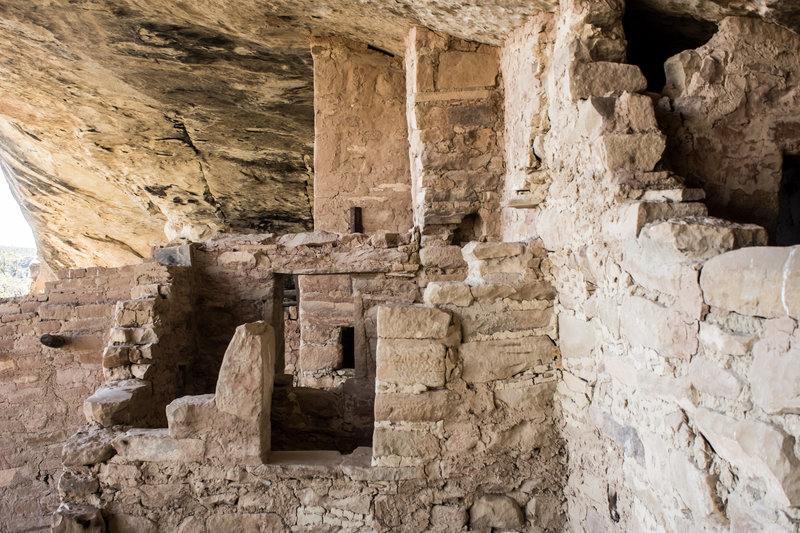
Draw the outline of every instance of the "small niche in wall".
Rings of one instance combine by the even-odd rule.
[[[629,0],[623,19],[623,25],[627,42],[627,55],[628,63],[639,66],[648,82],[648,91],[661,92],[666,83],[664,64],[667,59],[685,50],[698,48],[708,42],[717,30],[717,25],[713,22],[691,18],[666,15],[648,8],[643,1]]]
[[[778,246],[790,246],[800,244],[800,155],[783,154],[782,176],[778,199],[778,220],[775,239]]]
[[[342,360],[341,369],[355,369],[355,350],[354,327],[341,327],[341,334]]]

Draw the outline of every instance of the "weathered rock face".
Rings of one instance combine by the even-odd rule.
[[[238,2],[209,1],[198,5],[164,3],[158,0],[104,0],[74,2],[64,5],[37,0],[22,4],[0,2],[1,55],[0,160],[33,227],[43,259],[54,268],[95,265],[108,266],[131,263],[148,254],[149,247],[179,237],[202,239],[218,231],[297,231],[311,226],[313,140],[312,73],[308,36],[338,34],[402,55],[406,33],[414,24],[473,41],[497,45],[529,16],[556,9],[557,0],[498,0],[469,5],[451,0],[403,0],[392,4],[297,0]],[[658,0],[642,0],[635,5],[669,14],[717,21],[728,15],[755,14],[790,28],[800,28],[798,11],[790,0],[728,3],[709,0],[681,3]]]

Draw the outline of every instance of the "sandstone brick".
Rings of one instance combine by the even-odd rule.
[[[72,466],[91,465],[104,462],[117,453],[111,443],[117,435],[116,431],[106,428],[89,427],[83,428],[69,438],[64,445],[61,456],[64,466]]]
[[[120,458],[125,461],[164,462],[187,462],[198,461],[203,458],[204,450],[203,441],[198,439],[174,439],[170,437],[168,429],[132,429],[119,435],[112,443]]]
[[[499,72],[498,57],[493,54],[453,51],[449,51],[440,54],[436,84],[437,90],[454,89],[460,89],[472,87],[492,86],[496,85],[496,78]]]
[[[705,393],[729,398],[736,399],[741,391],[743,386],[743,381],[738,375],[722,367],[712,360],[702,357],[694,357],[688,369],[688,374],[695,389]]]
[[[460,246],[429,246],[421,249],[419,253],[420,257],[420,261],[423,266],[444,269],[455,269],[466,268],[466,263],[464,260]]]
[[[515,530],[521,529],[525,522],[524,515],[519,505],[511,497],[501,494],[487,494],[477,499],[470,509],[470,528],[474,530],[488,529]]]
[[[746,315],[753,315],[770,318],[788,315],[794,318],[800,318],[800,254],[796,253],[800,247],[783,248],[771,247],[751,247],[728,252],[713,258],[706,262],[701,272],[700,282],[706,301],[711,305]]]
[[[532,370],[535,366],[552,362],[556,356],[556,349],[552,341],[547,337],[527,337],[527,338],[503,340],[470,342],[460,345],[460,355],[462,362],[462,378],[469,383],[480,383],[502,379],[507,379],[526,370]]]
[[[569,83],[571,96],[574,101],[592,96],[604,96],[625,91],[635,93],[644,90],[647,85],[647,81],[639,69],[635,65],[607,62],[576,63],[571,69]]]
[[[446,336],[449,328],[451,318],[449,313],[439,309],[420,307],[389,307],[381,306],[378,311],[378,334],[380,338],[405,339],[427,339],[442,338]]]
[[[768,413],[800,413],[800,366],[798,362],[800,358],[800,334],[796,333],[790,338],[785,334],[768,325],[765,336],[753,346],[753,360],[749,373],[750,385],[754,402]]]
[[[300,349],[300,353],[297,365],[298,370],[305,371],[315,371],[335,369],[341,367],[342,355],[342,347],[338,344],[321,345],[315,344],[301,344]]]
[[[660,133],[647,133],[625,134],[621,133],[604,135],[597,140],[597,153],[603,167],[611,171],[625,170],[636,171],[651,171],[660,159],[666,145],[666,137]]]
[[[430,305],[453,305],[461,307],[469,306],[473,300],[472,294],[468,285],[456,282],[430,282],[426,288],[423,298],[425,302]]]
[[[435,422],[446,418],[450,418],[454,415],[450,392],[443,390],[437,390],[414,394],[377,394],[375,398],[374,418],[379,421],[384,420],[393,422],[404,421],[410,422],[427,421]]]
[[[53,515],[51,525],[51,531],[55,533],[76,533],[80,532],[91,533],[102,533],[106,531],[106,524],[99,509],[86,504],[62,503],[58,508]]]
[[[438,438],[425,431],[381,428],[376,428],[373,437],[373,445],[374,455],[378,457],[390,455],[428,459],[436,456],[439,452],[440,447]]]
[[[392,384],[408,386],[419,386],[431,388],[443,387],[445,383],[445,362],[446,348],[442,343],[429,340],[391,339],[380,338],[378,341],[376,365],[376,378],[381,382]]]
[[[595,328],[593,324],[567,314],[561,313],[558,318],[559,334],[559,346],[562,356],[566,358],[577,358],[590,356],[596,345],[597,335]]]
[[[147,412],[149,402],[152,392],[150,383],[134,379],[108,382],[101,387],[84,402],[84,413],[89,423],[96,423],[106,427],[121,424],[127,424],[134,423]]]
[[[673,357],[688,359],[697,351],[698,343],[698,322],[687,322],[674,310],[665,307],[646,299],[638,297],[630,297],[623,304],[621,308],[620,321],[622,333],[632,345],[638,345],[653,349],[663,357]]]

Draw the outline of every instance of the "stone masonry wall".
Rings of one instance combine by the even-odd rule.
[[[800,155],[800,102],[798,98],[800,59],[795,52],[800,46],[800,35],[757,19],[745,18],[727,18],[720,23],[719,30],[707,44],[695,50],[687,50],[668,60],[665,66],[668,81],[657,107],[659,121],[669,139],[665,160],[673,169],[706,191],[710,213],[741,222],[757,223],[766,227],[774,243],[779,209],[778,195],[784,154]]]
[[[551,182],[550,173],[546,166],[543,146],[549,126],[549,122],[545,78],[553,50],[554,27],[552,14],[545,14],[534,17],[509,35],[501,52],[500,66],[504,82],[505,100],[504,114],[505,120],[505,153],[506,167],[503,206],[503,239],[510,241],[529,239],[533,234],[534,222],[531,218],[534,212],[532,208],[542,203],[545,199]]]
[[[658,128],[651,98],[638,94],[647,84],[637,68],[624,63],[620,2],[592,3],[564,1],[556,14],[555,52],[547,77],[547,95],[551,125],[543,146],[552,181],[545,204],[534,208],[535,231],[549,252],[552,281],[558,293],[559,344],[563,368],[556,394],[563,418],[562,434],[569,450],[568,530],[695,531],[796,530],[797,447],[798,429],[791,405],[799,382],[790,371],[785,380],[776,376],[787,368],[776,361],[792,356],[791,338],[796,327],[790,295],[795,273],[793,249],[739,248],[766,244],[766,232],[759,226],[735,224],[707,216],[702,191],[684,187],[682,177],[655,169],[666,143]]]
[[[82,403],[102,382],[102,350],[106,343],[118,300],[129,299],[133,278],[133,266],[119,269],[77,269],[58,272],[58,280],[48,283],[43,294],[1,301],[0,307],[0,427],[0,531],[49,531],[50,514],[58,505],[57,486],[61,469],[61,449],[65,440],[84,422]],[[59,335],[68,341],[62,348],[48,348],[40,343],[39,337],[44,334]]]
[[[56,519],[68,522],[83,508],[99,521],[98,508],[110,531],[210,531],[217,527],[302,531],[438,531],[483,530],[558,531],[566,517],[562,492],[564,467],[563,442],[558,438],[553,398],[558,376],[553,287],[542,279],[545,251],[535,243],[471,243],[462,249],[467,275],[463,282],[432,282],[412,269],[417,254],[401,255],[418,241],[391,248],[365,246],[366,237],[317,233],[277,239],[244,237],[203,244],[206,259],[236,252],[239,266],[259,264],[245,256],[267,256],[276,268],[280,257],[295,255],[298,261],[282,263],[281,271],[302,270],[300,302],[304,291],[318,304],[340,284],[353,303],[356,327],[363,328],[364,363],[338,391],[352,397],[369,385],[376,394],[369,415],[372,448],[357,448],[346,456],[337,451],[280,451],[274,444],[296,443],[294,450],[303,450],[301,439],[287,441],[285,433],[294,432],[306,441],[326,442],[323,433],[338,430],[333,426],[301,425],[313,413],[303,401],[335,403],[335,389],[288,388],[276,380],[270,409],[273,450],[265,464],[248,466],[236,460],[240,438],[228,415],[220,414],[220,394],[247,394],[253,384],[229,370],[243,368],[235,361],[251,353],[238,338],[240,328],[227,350],[214,395],[186,396],[168,405],[169,430],[117,428],[104,434],[85,429],[68,444],[62,507]],[[370,255],[384,255],[391,250],[399,261],[382,263],[383,272],[370,272]],[[325,261],[339,248],[348,256],[349,275]],[[303,264],[304,250],[316,252],[316,261]],[[344,412],[343,420],[352,421],[357,412]],[[427,285],[423,296],[418,284],[423,279]],[[312,263],[322,272],[313,276]]]
[[[479,239],[499,240],[502,235],[500,213],[504,169],[503,140],[502,80],[500,76],[498,48],[439,35],[423,28],[415,28],[407,39],[406,61],[407,117],[409,131],[414,222],[421,230],[426,239],[442,240],[449,245],[454,238],[460,244]]]
[[[350,207],[361,207],[363,231],[370,234],[379,231],[404,233],[412,227],[407,129],[405,119],[405,90],[402,60],[381,51],[368,49],[366,45],[341,38],[316,38],[311,46],[314,63],[314,94],[315,120],[314,229],[342,233],[350,232]]]

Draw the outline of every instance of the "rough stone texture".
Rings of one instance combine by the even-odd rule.
[[[406,42],[410,174],[417,227],[405,234],[339,235],[323,231],[283,235],[238,235],[154,252],[155,261],[133,268],[117,305],[99,309],[109,335],[88,348],[110,382],[138,379],[156,395],[144,428],[115,427],[114,456],[82,432],[71,440],[59,490],[62,501],[101,508],[111,531],[313,530],[318,531],[458,531],[465,527],[528,531],[684,531],[795,530],[798,522],[797,377],[791,359],[796,356],[797,318],[793,310],[794,249],[765,249],[765,230],[707,217],[704,194],[659,162],[665,139],[655,120],[653,97],[639,93],[644,79],[636,67],[625,64],[621,2],[564,1],[520,27],[500,49],[417,28]],[[81,312],[81,281],[62,302],[57,284],[46,288],[47,305],[16,299],[2,309],[2,329],[43,315],[60,328]],[[274,362],[251,364],[259,349],[235,336],[237,325],[255,322],[270,324],[275,336]],[[791,57],[795,50],[763,29],[751,32],[744,58],[761,49],[766,57]],[[18,462],[0,473],[13,513],[31,493]],[[213,4],[196,9],[241,33],[259,30],[236,22],[236,9]],[[745,107],[758,108],[773,97],[758,92],[758,79],[769,71],[748,66]],[[0,371],[18,385],[32,366],[21,358],[2,356]],[[342,33],[384,9],[376,3],[340,26]],[[345,368],[344,332],[353,327],[354,368]],[[346,45],[384,65],[397,61],[359,44]],[[39,345],[14,331],[8,353]],[[723,74],[709,60],[689,85]],[[260,377],[274,375],[274,400],[265,405]],[[279,322],[296,306],[297,336]],[[321,20],[337,20],[353,8],[323,13]],[[793,93],[780,91],[779,104],[792,106]],[[710,18],[709,3],[687,7]],[[272,453],[265,457],[267,427],[272,427]],[[403,52],[387,31],[388,51]],[[235,397],[234,414],[218,408]],[[16,428],[13,442],[1,449],[20,450]],[[751,7],[718,8],[714,17],[726,13]],[[288,276],[301,275],[292,296]],[[235,357],[251,360],[231,372]],[[10,527],[29,527],[26,514]],[[73,368],[54,357],[46,365]],[[48,471],[40,466],[35,479],[47,480]],[[295,29],[303,18],[279,22]],[[360,134],[339,126],[347,139]],[[742,87],[725,78],[734,93]]]
[[[408,37],[405,57],[407,115],[410,146],[412,194],[414,205],[414,223],[427,235],[436,235],[459,244],[480,238],[498,240],[502,233],[499,209],[504,169],[502,132],[503,116],[501,104],[502,87],[498,76],[486,75],[499,72],[499,53],[497,48],[440,35],[420,27],[412,30]],[[462,67],[472,69],[465,72],[451,72]]]
[[[470,527],[477,530],[488,528],[495,528],[503,530],[513,530],[521,528],[524,522],[523,517],[523,513],[518,504],[512,499],[504,495],[484,495],[476,501],[470,509]]]
[[[51,530],[55,533],[103,533],[106,529],[106,524],[99,509],[88,505],[61,504],[54,514],[51,526]]]
[[[800,35],[754,18],[726,18],[719,23],[719,30],[707,44],[695,50],[687,50],[671,58],[665,65],[668,82],[658,108],[660,121],[669,138],[666,159],[672,168],[706,191],[710,213],[737,221],[760,224],[767,228],[774,243],[778,212],[778,200],[783,154],[800,152],[800,115],[797,97],[798,82],[789,74],[800,68],[800,61],[795,55],[781,52],[800,47]]]
[[[800,318],[800,254],[796,253],[800,247],[782,248],[762,248],[756,247],[732,251],[709,260],[703,268],[700,279],[705,297],[711,305],[746,315],[754,315],[770,318],[788,315],[795,318]]]
[[[405,99],[404,76],[401,59],[368,49],[366,45],[341,39],[315,39],[311,46],[314,61],[315,155],[314,196],[314,229],[343,233],[350,233],[350,207],[360,207],[364,233],[382,231],[404,233],[412,227],[409,173],[408,138],[405,120]]]

